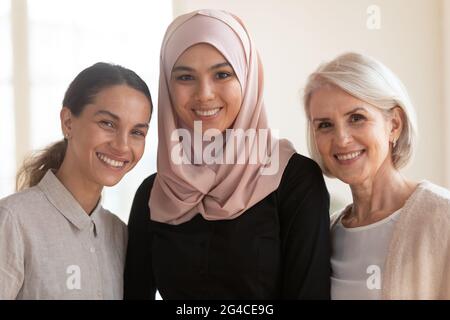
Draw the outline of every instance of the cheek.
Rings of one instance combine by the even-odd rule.
[[[82,125],[73,125],[72,136],[72,141],[71,141],[81,152],[85,152],[91,144],[93,144],[96,139],[98,134],[93,126],[89,125],[85,125],[81,124]]]
[[[86,153],[90,153],[97,147],[108,142],[110,139],[110,134],[104,130],[100,128],[95,124],[84,127],[79,133],[76,139],[82,149],[81,151]]]
[[[192,116],[190,112],[190,96],[189,91],[185,89],[175,88],[171,93],[171,99],[173,104],[173,108],[175,113],[177,117],[181,119],[185,122],[189,122],[190,121]]]
[[[132,160],[131,166],[129,167],[128,171],[134,168],[136,165],[141,159],[144,153],[145,149],[145,140],[143,141],[138,141],[134,142],[131,146]]]
[[[174,108],[178,110],[181,110],[187,108],[187,104],[189,103],[191,95],[189,88],[178,86],[177,87],[176,85],[171,88],[170,93]]]
[[[135,156],[135,161],[138,162],[142,157],[144,153],[145,149],[145,140],[143,141],[139,141],[133,148]]]
[[[368,142],[369,146],[372,145],[374,149],[376,149],[378,156],[382,157],[384,158],[383,154],[388,152],[389,148],[389,135],[387,135],[383,127],[374,127],[366,133],[365,137],[369,140]]]
[[[319,152],[322,156],[326,158],[328,155],[329,157],[330,142],[330,138],[323,134],[319,134],[321,133],[317,134],[316,133],[315,138],[316,146]]]
[[[230,113],[236,115],[239,113],[242,103],[242,98],[241,89],[239,84],[235,84],[233,85],[228,87],[224,90],[223,91],[223,97],[226,97],[226,102],[229,109]]]

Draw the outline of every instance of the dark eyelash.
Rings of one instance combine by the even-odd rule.
[[[227,72],[217,72],[216,74],[216,78],[217,77],[220,79],[225,79],[230,77],[233,76],[233,73]],[[224,77],[222,77],[222,75],[227,75]]]
[[[193,78],[193,76],[185,74],[181,75],[180,75],[176,77],[176,80],[185,81],[192,80]]]
[[[137,130],[135,130],[134,129],[133,134],[139,134],[137,135],[145,137],[145,133],[141,131]]]
[[[112,121],[102,120],[99,123],[103,126],[104,126],[108,128],[114,128],[114,123]]]
[[[328,122],[322,122],[318,124],[317,129],[326,129],[330,127],[332,125]]]
[[[351,120],[354,121],[356,121],[363,120],[366,118],[363,115],[359,114],[352,114],[350,117]],[[356,120],[355,119],[356,117]]]

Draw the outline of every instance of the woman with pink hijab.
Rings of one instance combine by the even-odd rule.
[[[328,299],[330,294],[329,196],[319,166],[311,160],[296,153],[289,141],[276,139],[269,129],[263,99],[263,69],[254,45],[241,20],[227,12],[215,10],[201,10],[177,17],[168,28],[161,49],[160,80],[158,111],[159,141],[157,160],[157,173],[145,179],[137,191],[129,219],[129,237],[125,276],[125,299],[154,299],[157,289],[164,299]]]

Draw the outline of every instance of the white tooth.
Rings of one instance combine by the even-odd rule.
[[[216,109],[201,111],[203,110],[195,110],[196,113],[201,116],[211,116],[216,114],[220,109],[221,108],[216,108]]]
[[[338,156],[338,159],[341,160],[349,160],[354,158],[360,155],[361,153],[361,151],[357,151],[359,152],[355,152],[343,155]]]
[[[122,167],[124,164],[124,162],[114,160],[109,158],[102,154],[98,154],[98,156],[101,160],[110,165],[116,167]]]

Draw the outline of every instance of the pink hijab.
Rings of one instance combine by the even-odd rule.
[[[262,65],[252,41],[240,19],[224,11],[212,10],[201,10],[177,17],[168,28],[163,41],[161,51],[158,114],[158,125],[159,141],[157,157],[157,173],[151,193],[149,203],[152,220],[159,222],[177,225],[192,219],[195,215],[200,214],[207,220],[215,220],[234,219],[278,188],[285,168],[290,158],[296,152],[289,141],[275,139],[269,129],[263,100],[263,78]],[[244,140],[244,152],[245,162],[238,164],[218,164],[214,166],[203,164],[176,164],[171,158],[171,153],[178,141],[172,141],[172,133],[183,126],[177,116],[172,105],[168,86],[172,69],[178,58],[187,48],[199,43],[208,43],[221,52],[233,68],[241,85],[243,101],[238,115],[231,129],[255,130],[266,129],[267,135],[257,136],[253,141]],[[262,161],[253,162],[249,160],[251,156],[256,154],[261,145],[267,147],[269,157],[264,159],[277,168],[274,172],[264,171],[268,166]]]

